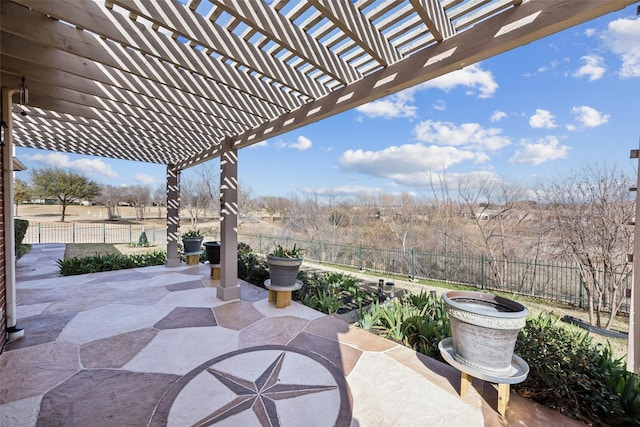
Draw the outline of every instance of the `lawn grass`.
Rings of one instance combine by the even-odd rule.
[[[82,243],[78,244],[66,244],[65,255],[65,259],[69,259],[75,257],[79,258],[91,256],[98,254],[103,255],[111,254],[126,255],[144,253],[158,251],[166,251],[166,245],[154,245],[146,247],[133,246],[129,244],[115,244],[93,243]]]

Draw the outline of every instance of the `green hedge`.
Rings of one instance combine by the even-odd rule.
[[[159,265],[163,265],[166,258],[165,252],[161,251],[154,251],[154,252],[124,256],[125,255],[111,254],[103,255],[97,254],[93,256],[80,258],[76,257],[56,261],[60,269],[61,275],[66,276],[84,274],[96,272],[109,271],[150,266]]]
[[[29,225],[29,221],[21,219],[14,219],[15,244],[16,250],[23,240]]]

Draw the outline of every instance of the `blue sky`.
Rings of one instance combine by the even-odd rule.
[[[409,192],[418,194],[428,190],[429,176],[436,177],[444,170],[451,183],[466,176],[486,175],[532,188],[538,179],[560,175],[588,163],[615,165],[630,175],[635,173],[637,162],[629,159],[629,150],[638,147],[640,135],[640,23],[634,6],[573,28],[410,89],[239,151],[239,183],[251,189],[251,196],[333,195],[349,197],[359,194],[372,194]],[[21,148],[17,147],[16,155],[29,169],[56,166],[82,173],[99,182],[120,185],[144,184],[154,188],[164,184],[165,166]],[[217,169],[220,162],[216,159],[206,164]]]

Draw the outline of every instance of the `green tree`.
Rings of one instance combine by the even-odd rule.
[[[90,200],[96,197],[101,191],[101,186],[95,182],[82,175],[57,168],[45,168],[32,171],[32,180],[34,191],[43,197],[57,197],[61,204],[61,222],[65,222],[65,217],[66,207],[70,204],[85,199]]]
[[[14,214],[17,218],[18,214],[18,207],[20,202],[24,202],[29,200],[31,195],[31,189],[28,183],[18,178],[14,179],[13,192],[14,196],[15,212]]]

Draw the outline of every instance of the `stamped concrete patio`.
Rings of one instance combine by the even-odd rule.
[[[18,261],[18,323],[25,328],[25,336],[9,343],[0,356],[0,426],[177,426],[200,425],[239,426],[565,426],[582,425],[512,394],[505,419],[496,412],[496,386],[478,381],[463,400],[458,396],[460,373],[456,369],[294,302],[284,310],[267,302],[267,291],[243,282],[241,300],[224,302],[215,297],[218,282],[211,279],[208,266],[154,267],[60,278],[54,261],[64,256],[64,245],[35,245],[29,254]]]

